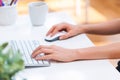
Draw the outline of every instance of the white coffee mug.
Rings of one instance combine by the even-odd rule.
[[[48,11],[48,5],[44,2],[33,2],[29,4],[29,14],[31,22],[33,26],[40,26],[44,25]]]
[[[6,6],[0,7],[0,26],[8,26],[14,24],[16,22],[17,14],[16,5],[12,5],[14,6]]]

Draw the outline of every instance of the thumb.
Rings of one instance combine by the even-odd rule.
[[[60,38],[60,40],[63,40],[69,38],[71,36],[70,33],[66,33],[65,35],[61,35]]]

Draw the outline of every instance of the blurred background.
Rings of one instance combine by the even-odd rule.
[[[19,2],[17,6],[18,11],[19,15],[29,14],[28,13],[28,3],[36,1],[44,1],[48,4],[49,10],[49,12],[61,12],[59,11],[65,12],[70,15],[71,18],[78,24],[85,24],[92,23],[90,24],[96,23],[112,20],[118,18],[120,18],[120,0],[19,0]],[[110,36],[109,34],[109,36],[95,35],[87,34],[88,36],[93,42],[96,46],[104,45],[118,41],[120,41],[120,34]],[[118,60],[118,59],[116,60],[110,60],[115,67],[116,65],[116,64]]]

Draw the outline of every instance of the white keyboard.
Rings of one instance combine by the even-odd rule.
[[[22,52],[22,57],[24,61],[25,67],[30,67],[34,66],[32,67],[43,66],[41,67],[46,66],[50,66],[50,64],[49,60],[42,60],[36,61],[35,59],[31,58],[31,54],[33,51],[34,50],[40,45],[39,41],[35,40],[12,40],[11,39],[10,44],[12,47],[14,51],[20,50],[21,54]],[[44,54],[40,54],[39,56],[44,56]]]

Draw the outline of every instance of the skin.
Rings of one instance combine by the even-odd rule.
[[[116,59],[120,58],[120,42],[115,42],[117,43],[108,44],[110,45],[98,46],[86,48],[72,49],[68,49],[53,45],[48,46],[44,45],[39,46],[38,48],[33,51],[32,56],[34,58],[37,60],[51,59],[52,60],[56,61],[69,62],[77,60],[98,59]],[[120,32],[120,19],[118,19],[111,21],[102,23],[94,24],[78,25],[74,25],[67,23],[62,23],[54,25],[48,32],[46,35],[50,35],[52,36],[56,34],[57,32],[62,31],[63,31],[63,30],[67,32],[66,34],[61,36],[60,39],[61,40],[69,38],[83,33],[93,34],[108,35],[115,34],[119,34]],[[45,53],[45,56],[41,57],[37,57],[38,54],[42,54],[40,53]]]

